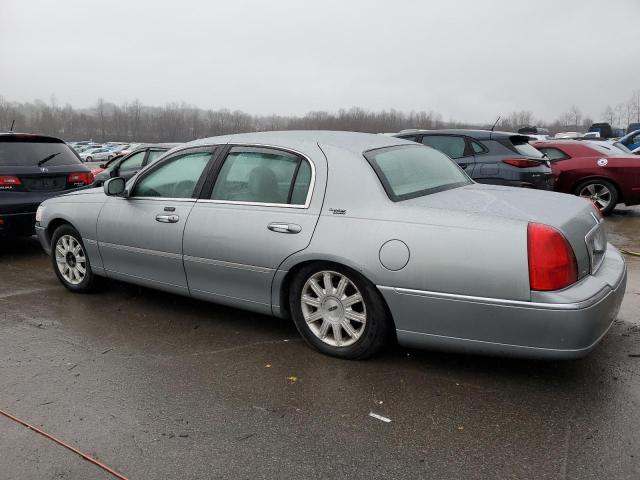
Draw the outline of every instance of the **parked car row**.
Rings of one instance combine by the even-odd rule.
[[[79,142],[69,142],[69,144],[79,155],[82,160],[88,163],[98,161],[110,160],[119,155],[125,155],[141,144],[135,143],[131,144],[127,143],[113,142],[109,142],[101,144],[90,141],[83,141]]]

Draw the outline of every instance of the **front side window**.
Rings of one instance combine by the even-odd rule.
[[[234,147],[227,156],[218,176],[210,198],[216,200],[276,204],[290,204],[301,205],[305,204],[311,181],[311,168],[307,161],[292,153],[265,148],[249,147]]]
[[[133,155],[122,162],[119,167],[119,172],[130,172],[139,170],[142,166],[146,152],[144,150]]]
[[[150,150],[148,154],[147,166],[148,165],[150,165],[156,162],[160,157],[166,153],[166,151],[162,150]]]
[[[458,159],[465,156],[465,149],[466,143],[464,137],[453,136],[433,135],[423,136],[422,143],[425,145],[432,147],[453,159]]]
[[[184,198],[192,198],[196,187],[211,157],[211,152],[193,152],[183,154],[169,160],[151,171],[137,182],[131,196],[136,197]]]
[[[440,152],[419,146],[395,146],[370,151],[365,153],[365,157],[372,166],[378,176],[391,200],[400,201],[467,185],[472,183],[471,179],[449,158]]]

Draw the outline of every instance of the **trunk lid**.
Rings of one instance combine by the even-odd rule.
[[[602,222],[596,213],[595,208],[583,199],[576,196],[547,191],[490,185],[475,184],[401,202],[408,206],[453,210],[474,214],[499,217],[548,225],[557,229],[565,236],[574,251],[578,265],[578,279],[597,270],[606,249],[606,236]]]

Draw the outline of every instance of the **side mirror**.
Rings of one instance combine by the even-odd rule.
[[[106,181],[103,186],[104,191],[107,196],[121,196],[125,191],[126,183],[124,179],[120,177],[114,177],[116,178],[111,178]]]

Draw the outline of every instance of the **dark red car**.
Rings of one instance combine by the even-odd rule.
[[[554,191],[569,193],[592,199],[605,215],[610,213],[618,203],[623,203],[628,206],[640,203],[640,156],[625,153],[609,143],[592,141],[558,140],[531,143],[534,147],[546,154],[550,161],[554,177]]]

